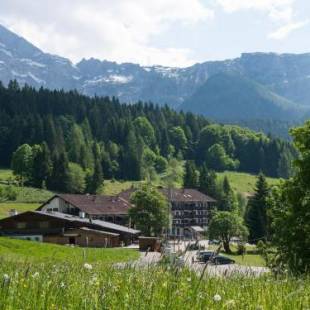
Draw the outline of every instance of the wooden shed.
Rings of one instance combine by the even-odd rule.
[[[145,251],[160,252],[161,246],[161,242],[159,238],[155,237],[148,237],[142,236],[140,237],[139,238],[139,250],[141,251]]]

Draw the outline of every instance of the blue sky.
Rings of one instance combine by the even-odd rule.
[[[310,0],[149,0],[39,0],[1,0],[0,23],[21,35],[43,50],[69,58],[74,62],[92,57],[120,62],[132,62],[148,65],[156,64],[182,67],[209,60],[219,60],[237,57],[244,52],[310,53]]]

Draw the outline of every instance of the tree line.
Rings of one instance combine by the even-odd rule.
[[[261,171],[270,176],[288,177],[291,173],[290,160],[295,157],[295,150],[290,143],[236,126],[213,124],[204,117],[172,110],[166,106],[160,107],[151,103],[139,103],[132,105],[121,104],[116,98],[83,96],[75,91],[65,92],[61,90],[34,89],[28,86],[20,87],[16,81],[11,81],[6,89],[0,83],[0,166],[19,165],[12,155],[21,152],[20,148],[31,154],[32,169],[20,173],[24,181],[39,187],[46,187],[55,190],[77,192],[88,190],[97,191],[96,187],[103,178],[111,179],[142,180],[155,173],[165,172],[170,158],[194,161],[199,168],[205,165],[216,171],[233,170],[255,173]],[[78,184],[71,184],[75,177],[79,180]],[[19,159],[24,157],[15,155]]]

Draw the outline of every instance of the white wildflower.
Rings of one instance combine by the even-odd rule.
[[[61,282],[60,285],[61,288],[64,288],[65,286],[64,282]]]
[[[39,272],[35,272],[32,276],[34,278],[40,277],[39,276]]]
[[[88,270],[92,270],[93,268],[91,264],[85,263],[84,266],[84,268]]]
[[[222,298],[221,297],[219,294],[215,294],[217,295],[214,295],[213,300],[217,302],[221,301]]]
[[[10,281],[10,276],[8,274],[4,274],[3,277],[4,282],[6,283]]]
[[[187,282],[191,282],[191,278],[189,276],[187,279]]]

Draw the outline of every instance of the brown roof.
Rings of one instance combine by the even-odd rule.
[[[195,189],[190,189],[186,188],[182,189],[171,189],[163,188],[159,190],[166,196],[168,200],[175,202],[216,202],[216,200],[211,197],[206,195],[199,191]]]
[[[41,210],[43,206],[50,202],[53,198],[58,197],[62,198],[62,199],[81,210],[81,211],[91,215],[123,215],[127,214],[130,207],[129,202],[119,197],[110,196],[94,195],[86,195],[64,194],[57,194],[47,202],[41,206],[38,210]]]
[[[175,189],[159,188],[160,192],[165,195],[168,200],[174,202],[200,202],[198,201],[205,202],[216,202],[216,200],[209,196],[204,194],[201,192],[195,189],[187,189],[189,188],[181,189]],[[123,199],[129,202],[131,194],[135,192],[137,190],[133,188],[129,189],[124,191],[119,194],[118,196]]]

